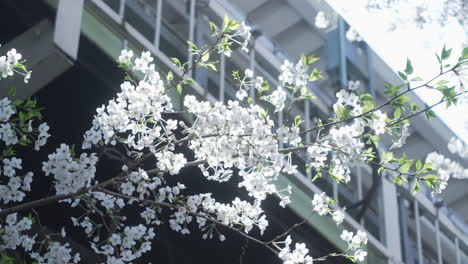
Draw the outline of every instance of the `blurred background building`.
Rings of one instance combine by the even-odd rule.
[[[289,112],[281,113],[276,117],[278,124],[299,114],[305,117],[304,129],[313,126],[320,117],[323,121],[331,115],[336,91],[346,87],[349,80],[360,80],[362,91],[372,94],[378,102],[385,102],[384,83],[400,84],[401,80],[364,41],[349,42],[345,36],[350,26],[339,15],[334,15],[326,29],[318,29],[314,23],[317,12],[334,13],[325,1],[313,0],[60,0],[41,0],[33,1],[3,0],[0,4],[0,21],[3,26],[0,35],[0,55],[13,47],[22,53],[33,73],[30,83],[26,85],[15,79],[0,84],[0,95],[5,95],[8,87],[17,86],[18,97],[36,96],[47,107],[45,115],[50,117],[51,127],[59,126],[55,141],[65,139],[69,142],[80,142],[82,132],[88,128],[96,107],[101,105],[118,90],[122,75],[113,62],[123,48],[129,48],[137,53],[147,50],[152,52],[163,76],[170,70],[179,74],[169,57],[176,57],[181,61],[189,60],[186,39],[200,46],[211,41],[208,20],[220,25],[225,14],[239,21],[243,20],[254,29],[249,54],[234,52],[231,57],[216,55],[211,57],[219,61],[217,73],[202,69],[191,72],[198,85],[188,91],[212,101],[226,101],[235,98],[235,88],[231,73],[235,70],[242,72],[247,68],[253,69],[256,75],[265,77],[273,88],[278,84],[277,78],[280,66],[285,59],[297,61],[301,53],[322,57],[315,67],[324,72],[325,78],[308,87],[317,99],[296,103]],[[292,201],[285,215],[273,206],[268,206],[278,230],[309,216],[311,209],[310,201],[314,193],[325,192],[336,200],[339,206],[349,208],[345,223],[347,229],[365,229],[369,236],[367,263],[446,264],[468,263],[468,208],[467,204],[468,184],[460,180],[453,180],[441,197],[432,197],[425,187],[414,197],[411,193],[411,183],[395,186],[391,175],[378,176],[374,168],[366,166],[355,168],[350,185],[338,185],[327,177],[313,181],[302,165],[301,172],[291,177],[281,177],[279,185],[293,185]],[[412,158],[424,159],[426,154],[435,150],[450,157],[445,145],[454,133],[440,120],[427,121],[424,115],[412,119],[412,134],[398,154],[405,152]],[[323,217],[312,217],[307,226],[296,231],[296,235],[308,243],[314,256],[340,249],[344,251],[345,244],[338,238],[341,231],[332,221]],[[239,255],[242,242],[236,242],[233,246],[217,253]],[[199,263],[193,259],[177,257],[173,263]],[[180,107],[180,96],[175,93],[171,95],[176,106]],[[412,93],[411,99],[419,105],[425,104]],[[174,245],[194,246],[179,239]],[[305,163],[302,156],[294,157],[300,165]],[[197,255],[197,250],[189,250],[185,254]],[[378,147],[387,152],[389,144]],[[64,115],[69,119],[69,124],[63,121]],[[70,126],[78,128],[70,134]],[[309,134],[304,140],[309,143],[311,139]],[[263,262],[259,256],[255,263]],[[153,263],[163,263],[153,259]]]

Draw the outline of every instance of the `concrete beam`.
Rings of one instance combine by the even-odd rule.
[[[49,21],[43,20],[0,48],[0,54],[4,54],[13,47],[26,59],[25,65],[32,73],[29,83],[25,84],[22,76],[18,75],[12,78],[0,81],[0,97],[5,96],[11,87],[15,87],[17,91],[17,96],[13,99],[24,99],[32,95],[51,81],[60,75],[72,66],[74,63],[55,47],[53,41],[53,26]]]

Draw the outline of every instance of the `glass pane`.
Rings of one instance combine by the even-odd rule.
[[[156,19],[156,1],[146,0],[127,0],[125,9],[124,14],[124,21],[128,23],[132,26],[139,32],[149,41],[154,44],[155,27]]]

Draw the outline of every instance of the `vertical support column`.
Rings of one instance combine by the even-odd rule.
[[[383,217],[385,220],[383,224],[384,231],[385,237],[385,244],[387,245],[390,255],[394,256],[395,262],[397,263],[402,262],[402,249],[401,244],[399,219],[398,206],[398,200],[396,187],[388,178],[382,178],[382,191]]]
[[[403,254],[404,262],[407,263],[413,263],[414,257],[412,248],[410,244],[409,234],[408,229],[409,224],[408,221],[409,217],[408,216],[408,201],[405,199],[401,197],[398,198],[399,204],[399,215],[401,231],[401,237],[402,237],[401,241],[403,249]]]
[[[310,109],[310,102],[307,98],[304,103],[304,108],[305,130],[307,130],[311,128]],[[306,144],[310,144],[311,142],[311,134],[310,132],[305,134],[305,142]],[[306,173],[306,174],[307,177],[310,181],[312,177],[311,174],[311,170],[308,170]]]
[[[194,41],[195,29],[195,18],[196,4],[196,0],[190,0],[189,15],[189,41],[193,43],[196,41]],[[190,49],[187,49],[188,55],[188,66],[190,69],[193,65],[193,58],[191,54],[190,53]],[[193,76],[193,70],[188,71],[188,75],[191,79]]]
[[[348,82],[347,77],[347,72],[346,45],[346,40],[345,23],[344,18],[340,17],[338,22],[339,44],[339,65],[340,77],[341,87],[344,88],[346,87]]]
[[[125,4],[126,0],[120,0],[119,12],[119,16],[121,20],[120,20],[123,25],[124,20]]]
[[[417,199],[414,199],[414,214],[416,230],[416,240],[418,259],[418,264],[423,264],[423,253],[421,235],[420,220],[419,207],[419,203]]]
[[[162,15],[162,5],[163,0],[157,0],[156,13],[155,29],[154,44],[155,48],[159,51],[160,45],[161,27]]]
[[[439,209],[437,208],[436,218],[435,221],[436,235],[437,253],[438,264],[443,264],[443,258],[441,246],[440,230],[439,217]]]
[[[283,124],[284,118],[283,111],[279,111],[278,114],[278,127],[282,126],[280,125]],[[279,148],[283,148],[283,144],[284,145],[282,141],[280,141],[279,144]]]
[[[208,88],[209,82],[210,71],[208,69],[200,67],[201,68],[195,69],[197,70],[192,70],[192,78],[203,88],[203,92],[206,96],[209,92]],[[203,25],[204,20],[202,16],[200,16],[196,12],[195,20],[194,35],[194,39],[193,43],[200,47],[203,45],[205,36],[207,36],[207,28],[202,26],[196,26],[199,25]],[[213,96],[217,96],[214,93]]]
[[[375,90],[375,86],[374,69],[372,61],[372,51],[368,44],[366,42],[366,52],[367,62],[368,82],[369,88],[369,92],[374,98],[376,95]]]
[[[249,59],[250,59],[249,63],[249,67],[253,72],[253,77],[255,78],[256,73],[255,66],[255,39],[256,38],[252,37],[251,42],[250,55]],[[255,87],[252,85],[250,88],[249,92],[249,96],[252,100],[252,103],[255,103]],[[281,124],[280,122],[279,124]]]
[[[338,184],[334,179],[332,183],[333,185],[333,190],[332,188],[333,194],[333,198],[336,202],[338,206],[339,204],[339,195]]]
[[[219,72],[220,70],[220,77],[219,84],[220,88],[219,95],[219,100],[220,102],[224,102],[225,94],[225,57],[224,53],[220,53],[220,64],[219,62],[220,67]]]
[[[362,169],[359,165],[356,169],[357,175],[357,183],[356,181],[357,188],[357,201],[361,201],[363,198],[363,191],[362,174]],[[364,218],[363,216],[360,220],[360,223],[363,227],[365,223],[365,222]]]
[[[81,26],[82,15],[84,4],[84,0],[60,0],[58,5],[55,23],[55,27],[53,39],[55,44],[65,53],[73,59],[77,59]]]
[[[455,242],[454,240],[455,246],[456,263],[457,264],[461,264],[461,259],[460,252],[459,241],[458,237],[455,237]]]

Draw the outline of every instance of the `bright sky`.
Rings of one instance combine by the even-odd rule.
[[[389,14],[389,12],[370,13],[366,7],[367,0],[326,0],[330,5],[344,17],[346,21],[356,29],[370,46],[384,59],[391,68],[402,71],[406,64],[406,58],[409,57],[415,70],[413,76],[419,76],[427,80],[437,75],[439,70],[435,52],[440,53],[445,43],[448,49],[453,47],[451,61],[455,61],[459,57],[468,37],[464,32],[462,26],[458,24],[455,18],[449,18],[447,25],[443,27],[438,23],[428,24],[422,29],[413,24],[409,23],[407,17],[414,17],[416,10],[407,3],[397,8],[399,12],[397,16]],[[462,106],[452,107],[447,110],[443,104],[435,109],[436,114],[462,139],[468,142],[468,132],[466,128],[468,120],[468,102]],[[435,15],[442,8],[443,0],[407,0],[413,4],[422,3],[429,7],[429,11]],[[429,104],[437,102],[440,97],[427,89],[419,90],[418,94]],[[396,30],[392,32],[387,30],[396,17],[401,17]],[[468,77],[464,83],[468,85]]]

